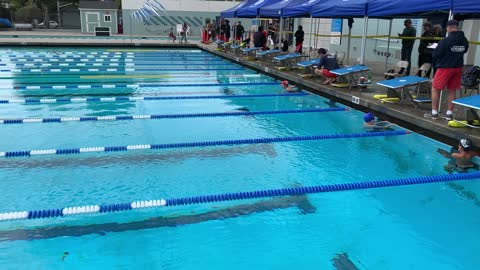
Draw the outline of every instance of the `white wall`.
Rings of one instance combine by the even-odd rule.
[[[232,1],[215,1],[193,0],[160,0],[160,3],[164,6],[166,10],[179,11],[193,11],[220,12],[235,6],[241,2],[239,1],[234,2]],[[145,1],[143,0],[122,0],[122,9],[138,9],[142,8]]]

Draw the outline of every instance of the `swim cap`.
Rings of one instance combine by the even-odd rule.
[[[283,80],[281,84],[284,86],[288,86],[289,83],[288,80],[284,80],[284,82]]]
[[[364,115],[364,120],[365,122],[369,122],[375,119],[374,115],[370,112]]]
[[[460,139],[460,144],[465,150],[469,150],[472,146],[472,141],[470,139],[466,138],[462,139]]]

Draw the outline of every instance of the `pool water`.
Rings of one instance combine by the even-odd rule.
[[[7,221],[0,223],[0,263],[2,269],[246,269],[353,269],[349,263],[360,269],[477,269],[480,259],[477,255],[480,250],[480,214],[479,184],[473,180],[460,182],[318,194],[297,197],[223,202],[102,214],[82,215],[48,219]],[[162,150],[5,158],[0,163],[0,212],[46,209],[107,203],[116,203],[242,191],[356,182],[447,174],[443,167],[449,161],[435,151],[439,148],[449,150],[449,146],[415,133],[401,136],[358,138]],[[280,84],[274,79],[199,50],[151,51],[124,51],[114,48],[55,48],[55,53],[47,48],[13,48],[0,51],[4,72],[0,73],[0,95],[2,99],[81,97],[117,97],[219,95],[217,99],[155,100],[37,104],[0,104],[3,118],[66,117],[286,110],[306,110],[333,106],[327,99],[314,95],[238,98],[228,98],[228,95],[261,94],[284,94]],[[363,113],[351,109],[347,111],[205,118],[53,123],[30,123],[0,126],[0,151],[9,151],[188,142],[330,134],[363,133]],[[188,66],[194,58],[215,62],[214,70],[202,71],[207,65],[178,71],[125,71],[125,60],[112,72],[46,72],[15,71],[21,58],[28,54],[40,65],[55,55],[74,55],[81,59],[97,59],[84,56],[117,53],[126,59],[129,54],[135,65],[149,61],[151,70],[172,62]],[[133,87],[120,86],[113,88],[95,87],[103,84],[139,84]],[[83,89],[52,87],[62,85],[94,85]],[[24,89],[20,87],[41,85],[48,87]],[[144,81],[158,86],[143,86]]]

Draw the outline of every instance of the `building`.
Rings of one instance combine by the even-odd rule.
[[[111,34],[118,34],[118,6],[117,2],[113,1],[90,1],[86,0],[79,2],[80,17],[81,23],[81,31],[84,33],[94,33],[95,27],[109,27]]]

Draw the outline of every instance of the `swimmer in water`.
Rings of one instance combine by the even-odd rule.
[[[289,85],[289,81],[287,80],[285,80],[281,82],[281,86],[285,89],[286,89],[287,92],[296,92],[300,90],[294,85]]]
[[[69,252],[64,252],[61,258],[62,261],[66,260],[65,259],[69,254]]]
[[[473,168],[478,170],[478,165],[471,161],[474,157],[479,156],[478,152],[474,150],[473,144],[471,140],[467,138],[463,138],[459,140],[457,148],[454,147],[448,152],[442,149],[438,149],[437,152],[441,154],[445,157],[450,158],[450,160],[448,164],[444,166],[445,170],[450,173],[454,170],[461,172],[465,172],[469,169]]]
[[[370,112],[366,114],[364,116],[364,125],[363,123],[364,128],[365,128],[371,131],[379,131],[383,130],[390,129],[394,126],[397,126],[387,121],[375,121],[375,116]]]
[[[223,93],[227,95],[233,95],[234,94],[232,90],[231,91],[228,87],[224,87],[223,89]]]

